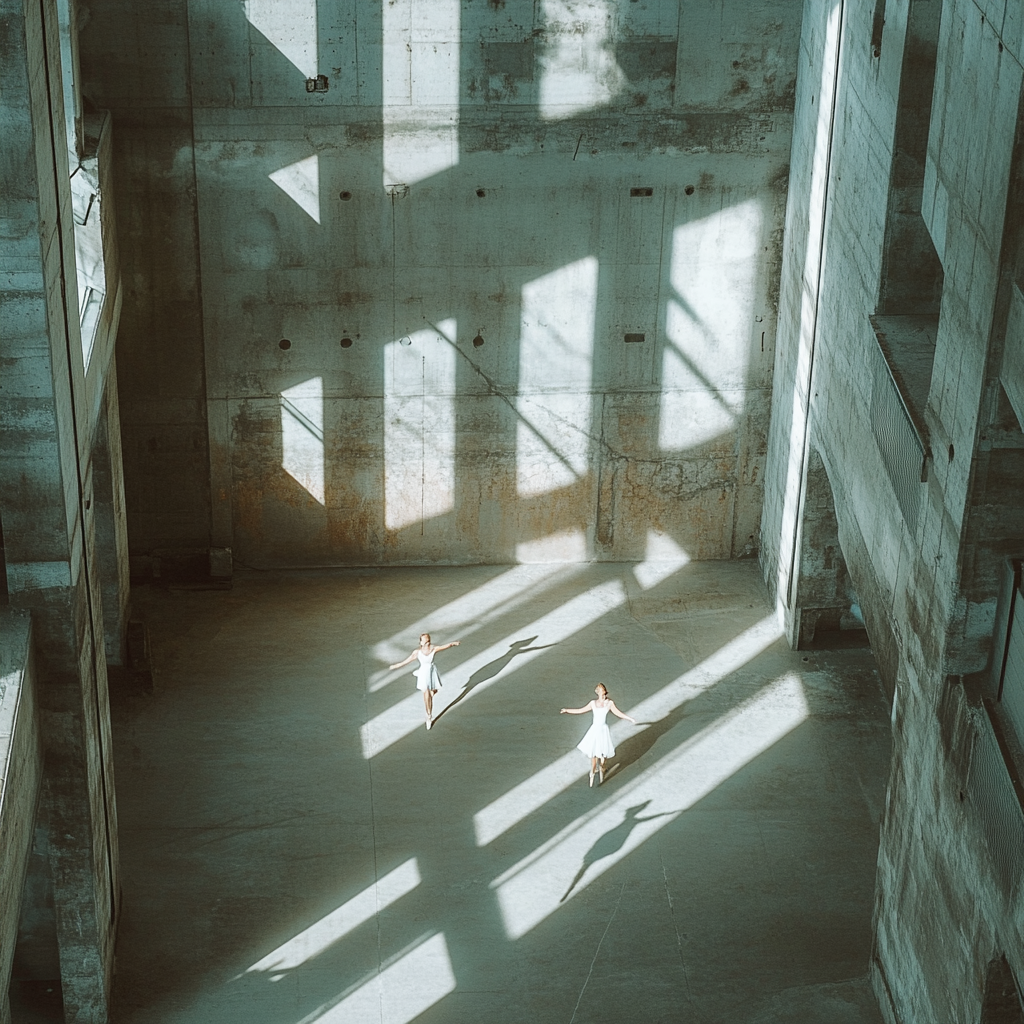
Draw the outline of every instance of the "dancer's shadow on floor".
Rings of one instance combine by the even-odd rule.
[[[625,739],[617,745],[615,762],[606,773],[606,779],[618,774],[647,754],[661,737],[681,721],[685,716],[685,705],[674,710],[661,719],[650,723],[636,723],[650,727]]]
[[[497,675],[518,655],[533,651],[543,650],[556,645],[554,644],[544,645],[536,647],[529,646],[538,638],[535,636],[511,643],[507,652],[479,669],[471,676],[459,694],[437,714],[437,719],[459,704],[475,687]]]
[[[618,852],[625,844],[634,828],[640,823],[665,816],[670,812],[639,817],[640,812],[649,805],[650,799],[628,808],[621,823],[598,838],[585,855],[578,872],[559,902],[564,902],[583,878],[588,869],[597,862]]]

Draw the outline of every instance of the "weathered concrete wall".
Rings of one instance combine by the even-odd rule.
[[[776,351],[762,521],[760,535],[760,554],[767,585],[786,611],[796,606],[793,593],[798,577],[797,557],[800,546],[801,507],[810,456],[809,401],[817,325],[819,281],[823,261],[822,236],[828,192],[837,47],[840,39],[840,20],[828,6],[808,0],[804,5],[800,45],[782,267],[779,294]],[[786,624],[793,643],[798,626],[791,614]]]
[[[116,367],[111,363],[92,452],[92,473],[95,508],[95,538],[97,569],[101,590],[105,657],[108,665],[122,666],[127,663],[127,630],[130,611],[130,566],[129,559]]]
[[[991,650],[998,560],[1023,544],[1020,432],[999,385],[1011,281],[1018,277],[1019,213],[1007,204],[1021,87],[1017,19],[966,0],[932,0],[887,2],[879,56],[871,55],[872,5],[810,1],[806,4],[794,131],[793,174],[780,300],[781,313],[762,534],[764,572],[790,622],[798,620],[798,587],[809,507],[807,452],[818,448],[834,494],[839,539],[883,675],[893,695],[894,757],[879,857],[874,975],[879,1002],[890,1022],[979,1020],[988,963],[1003,953],[1020,978],[1024,962],[1019,913],[997,877],[981,824],[984,812],[968,783],[972,753],[985,738],[978,688],[969,674],[984,672]],[[941,309],[929,387],[921,409],[927,480],[901,494],[883,456],[875,412],[892,387],[868,315],[927,313],[934,267],[914,278],[895,258],[918,259],[926,252],[911,203],[916,188],[922,195],[923,221],[942,269]],[[937,56],[930,114],[921,97],[929,30]],[[907,153],[927,130],[927,159],[914,162]],[[834,117],[819,109],[836,82]]]
[[[652,533],[698,557],[730,557],[756,548],[799,9],[796,3],[479,3],[432,4],[429,17],[410,4],[320,5],[312,22],[284,3],[246,8],[219,4],[98,4],[80,45],[87,95],[115,112],[126,296],[118,353],[132,551],[212,543],[251,563],[486,561],[645,557]],[[325,74],[328,92],[305,91],[314,74]],[[155,50],[156,64],[125,56]]]
[[[90,419],[77,304],[74,236],[63,108],[58,22],[55,4],[2,0],[0,14],[3,31],[0,58],[0,235],[4,240],[0,286],[0,515],[3,519],[7,589],[11,606],[33,610],[39,687],[38,697],[46,762],[45,797],[65,1008],[70,1018],[84,1022],[106,1020],[117,904],[116,833],[100,588],[95,569],[93,494],[90,455],[95,418]]]
[[[0,848],[0,1022],[8,1024],[7,995],[17,935],[23,888],[32,845],[36,813],[42,784],[42,753],[35,693],[36,684],[31,644],[31,621],[28,613],[0,609],[0,774],[0,834],[4,838]]]

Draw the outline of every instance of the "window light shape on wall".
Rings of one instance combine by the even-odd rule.
[[[318,43],[317,0],[245,0],[244,6],[246,19],[300,71],[304,79],[315,79],[317,75]]]
[[[280,392],[282,443],[282,468],[321,505],[325,505],[324,403],[322,378],[314,377]]]
[[[271,173],[267,176],[319,225],[321,221],[319,179],[319,161],[317,153],[305,158]]]

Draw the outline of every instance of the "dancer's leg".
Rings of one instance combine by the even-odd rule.
[[[597,768],[597,756],[591,758],[591,766],[589,776],[589,784],[592,788],[595,773]]]
[[[605,763],[605,758],[601,757],[599,764],[599,784],[603,784],[604,777]]]
[[[426,689],[423,692],[423,696],[425,711],[427,726],[429,729],[429,725],[432,719],[432,701],[433,691]]]

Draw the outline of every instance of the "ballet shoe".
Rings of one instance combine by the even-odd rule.
[[[428,718],[427,720],[426,718],[425,726],[428,731],[431,729],[432,724],[432,720]]]
[[[594,772],[592,769],[589,774],[589,785],[592,789],[594,782]]]

